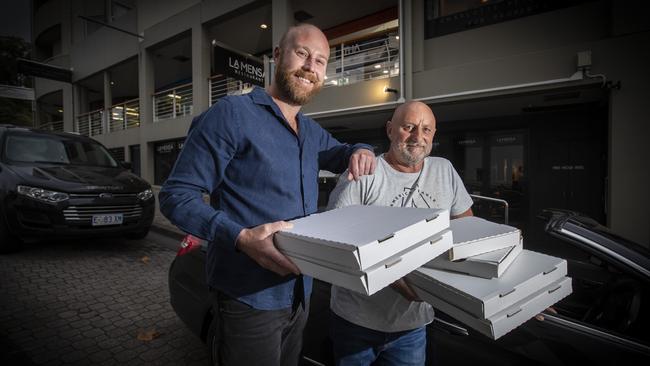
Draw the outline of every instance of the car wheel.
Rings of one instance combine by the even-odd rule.
[[[4,216],[0,212],[0,253],[8,253],[13,252],[19,249],[20,245],[20,240],[12,235],[9,231],[4,219]]]
[[[127,239],[136,240],[144,239],[148,234],[149,232],[149,227],[148,227],[145,229],[137,232],[129,233],[125,235]]]
[[[219,333],[218,316],[215,316],[212,320],[207,334],[206,343],[208,353],[209,361],[209,365],[218,366],[219,364],[219,359],[218,355],[219,347]]]

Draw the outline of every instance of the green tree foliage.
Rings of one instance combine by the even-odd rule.
[[[20,58],[28,58],[30,51],[30,44],[20,38],[12,37],[0,37],[0,84],[19,86],[31,87],[31,80],[29,78],[17,73],[17,60]]]
[[[31,87],[31,78],[27,77],[17,72],[17,60],[20,58],[28,58],[30,51],[30,45],[21,38],[11,37],[0,37],[0,84],[27,87]],[[30,101],[0,97],[0,123],[9,123],[19,125],[29,126],[33,125],[32,102]]]

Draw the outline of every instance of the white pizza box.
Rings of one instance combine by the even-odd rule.
[[[510,267],[500,278],[487,279],[441,270],[422,267],[408,275],[410,282],[434,294],[449,303],[460,308],[478,318],[487,318],[505,309],[542,288],[564,277],[567,273],[567,265],[566,260],[527,250],[523,250]]]
[[[450,224],[454,237],[454,245],[449,252],[449,259],[453,261],[463,259],[496,250],[518,245],[521,240],[521,233],[519,229],[511,226],[495,223],[478,217],[470,216],[452,220]]]
[[[412,246],[364,271],[354,270],[329,262],[317,262],[312,258],[304,257],[297,253],[285,252],[288,257],[299,268],[302,273],[332,284],[342,287],[367,295],[371,295],[403,277],[433,258],[447,251],[453,243],[452,234],[450,230],[445,231]]]
[[[365,270],[416,244],[436,235],[449,227],[449,210],[434,209],[357,205],[344,207],[311,215],[291,221],[294,225],[291,229],[280,231],[275,234],[275,243],[280,251],[292,253],[316,262],[327,261],[354,270]]]
[[[506,334],[572,293],[572,285],[570,277],[563,277],[558,280],[544,287],[505,309],[491,316],[486,319],[478,318],[441,299],[430,292],[416,286],[411,286],[419,297],[430,304],[436,309],[441,311],[490,338],[497,339]]]
[[[436,269],[452,271],[468,275],[486,278],[491,278],[500,277],[510,266],[521,252],[523,248],[523,243],[521,240],[518,245],[500,249],[470,257],[457,261],[452,261],[445,255],[438,256],[431,261],[425,264],[424,267]]]

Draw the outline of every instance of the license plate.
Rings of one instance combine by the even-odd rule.
[[[119,225],[123,223],[123,214],[120,213],[118,214],[92,215],[92,226]]]

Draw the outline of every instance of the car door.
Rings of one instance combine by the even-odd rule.
[[[598,364],[616,364],[623,360],[632,364],[648,364],[650,360],[650,345],[648,333],[648,315],[641,310],[650,306],[650,293],[647,280],[620,269],[620,264],[611,263],[581,248],[571,247],[558,256],[568,259],[568,276],[572,278],[573,293],[555,305],[556,315],[545,312],[544,321],[532,319],[496,341],[481,335],[452,319],[438,312],[436,322],[430,327],[435,344],[436,361],[445,364],[472,364],[479,361],[483,364],[519,364],[524,360],[528,364],[567,365],[587,363]],[[548,248],[559,248],[555,245]]]

